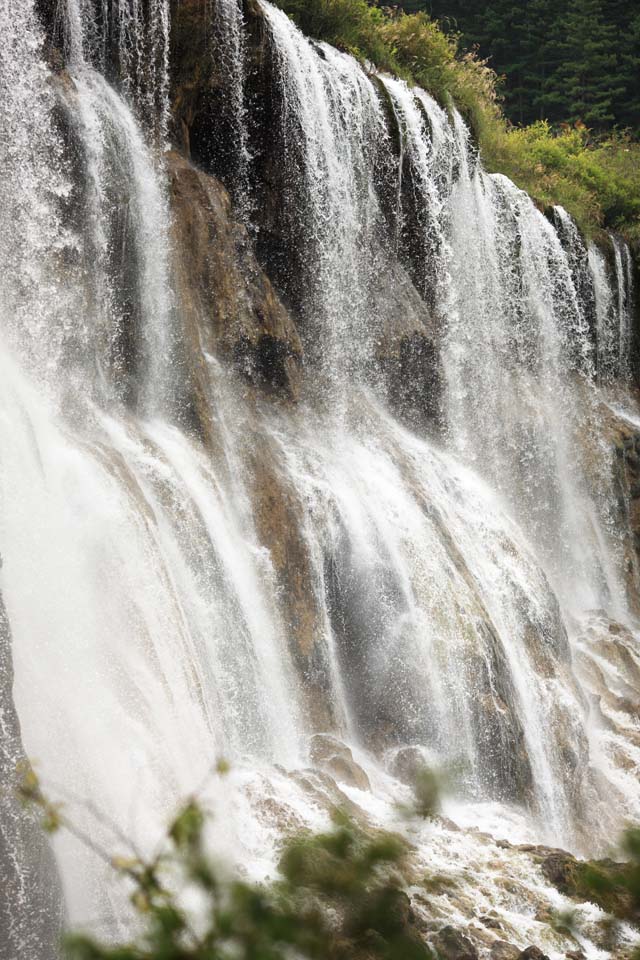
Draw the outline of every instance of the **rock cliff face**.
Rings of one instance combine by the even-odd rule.
[[[176,262],[177,294],[190,356],[195,359],[207,352],[231,363],[243,377],[267,390],[278,391],[294,401],[299,395],[302,359],[302,346],[294,324],[256,260],[247,230],[233,219],[230,196],[220,182],[195,167],[177,153],[169,153],[167,159],[173,229],[172,243]]]
[[[266,363],[273,373],[259,374],[265,383],[284,385],[292,397],[297,395],[296,378],[281,368],[288,358],[301,360],[301,341],[305,346],[306,363],[313,364],[318,352],[317,333],[305,299],[314,282],[311,275],[319,253],[313,247],[304,212],[303,157],[295,155],[291,133],[287,133],[285,96],[275,65],[277,59],[263,11],[258,3],[248,1],[244,6],[246,29],[244,56],[246,119],[250,144],[251,191],[247,201],[251,210],[252,238],[258,260],[277,289],[289,313],[289,333],[283,338],[280,331],[267,330],[271,317],[263,323],[266,336],[261,349],[264,356],[248,360],[257,372]],[[369,361],[376,379],[398,412],[410,424],[439,426],[442,374],[432,307],[419,293],[404,267],[389,253],[387,240],[380,234],[380,261],[369,264],[374,287],[368,292],[378,307],[376,344]],[[212,20],[205,0],[189,0],[176,6],[173,13],[172,52],[172,113],[175,136],[184,157],[210,176],[220,178],[232,190],[238,188],[238,166],[230,157],[234,147],[233,118],[229,118],[228,64],[222,59],[212,61],[211,46],[215,41],[215,16],[208,36],[202,24]]]

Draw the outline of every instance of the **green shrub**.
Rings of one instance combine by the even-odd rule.
[[[371,5],[365,0],[276,0],[279,6],[288,13],[304,33],[316,39],[328,42],[348,52],[361,59],[367,59],[384,69],[393,69],[395,65],[391,51],[383,35],[384,28],[387,18],[381,9]]]
[[[293,956],[315,960],[434,960],[431,952],[412,928],[408,897],[398,870],[405,852],[405,843],[393,835],[365,833],[344,817],[338,817],[333,830],[317,836],[298,838],[286,848],[280,865],[281,879],[263,886],[221,879],[206,852],[203,839],[205,815],[193,800],[186,805],[170,827],[166,851],[152,862],[115,858],[114,867],[134,885],[131,901],[141,920],[142,932],[133,944],[108,945],[81,933],[66,938],[66,956],[71,960],[282,960]],[[198,931],[163,878],[180,875],[190,890],[197,893],[200,905]]]
[[[593,234],[604,227],[621,231],[631,239],[640,239],[640,144],[621,131],[602,139],[593,139],[589,130],[582,123],[553,129],[545,120],[524,128],[510,125],[501,110],[501,79],[473,52],[460,53],[457,36],[445,33],[426,13],[398,14],[363,0],[277,0],[280,6],[293,17],[303,31],[314,38],[324,40],[428,90],[443,104],[455,103],[473,128],[486,166],[490,171],[504,173],[543,206],[561,204],[572,214],[585,234]]]

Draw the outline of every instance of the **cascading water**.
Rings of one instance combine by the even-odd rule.
[[[597,369],[600,382],[607,384],[628,381],[630,374],[631,331],[634,306],[631,256],[628,246],[618,238],[612,238],[611,249],[613,271],[608,267],[605,253],[593,244],[588,249],[589,266],[593,277],[596,320]]]
[[[115,76],[127,99],[135,106],[138,117],[159,144],[165,144],[168,130],[170,4],[168,0],[70,0],[63,5],[64,37],[68,61],[71,66],[90,63]]]
[[[225,74],[225,99],[224,108],[229,129],[228,157],[233,167],[230,186],[233,190],[236,208],[244,221],[249,219],[252,202],[248,172],[250,155],[247,120],[246,87],[246,52],[241,0],[217,0],[212,9],[207,11],[211,37],[211,55],[215,69]]]
[[[557,587],[587,609],[600,606],[616,589],[616,579],[597,515],[582,476],[576,443],[589,417],[589,390],[577,391],[574,378],[592,375],[590,334],[572,280],[570,266],[553,226],[535,209],[530,199],[502,177],[486,177],[479,167],[472,171],[463,159],[460,177],[454,189],[451,302],[447,309],[445,357],[449,437],[461,455],[472,459],[502,493],[535,543]]]
[[[402,147],[398,173],[399,221],[400,248],[420,292],[434,307],[446,289],[449,201],[456,160],[454,132],[444,110],[425,91],[409,89],[403,81],[383,76],[381,80],[391,98],[400,135]]]
[[[629,358],[632,333],[631,329],[633,312],[633,291],[632,268],[630,252],[627,244],[622,242],[618,237],[612,237],[613,246],[617,294],[618,322],[618,351],[621,379],[627,378],[629,374]]]
[[[0,248],[5,266],[0,292],[0,581],[13,640],[14,698],[25,748],[54,798],[64,799],[105,849],[122,844],[114,823],[144,851],[151,850],[178,801],[203,783],[220,755],[235,767],[226,798],[210,787],[222,816],[216,842],[223,853],[259,876],[271,870],[278,831],[264,827],[265,798],[297,823],[317,823],[326,780],[311,781],[309,737],[328,732],[347,741],[370,777],[372,793],[340,786],[380,823],[396,823],[389,799],[404,789],[390,774],[407,746],[456,775],[448,811],[464,825],[479,823],[581,850],[600,849],[623,816],[639,817],[633,722],[620,721],[621,704],[640,676],[625,527],[602,410],[623,403],[627,425],[634,425],[630,380],[634,301],[631,252],[613,237],[610,260],[599,246],[585,247],[571,218],[558,207],[550,221],[506,178],[485,173],[460,115],[393,77],[369,76],[352,57],[306,39],[279,9],[260,4],[270,60],[270,130],[254,148],[248,113],[245,26],[236,0],[203,4],[227,80],[235,134],[223,147],[239,219],[253,218],[251,232],[300,330],[307,355],[299,404],[257,398],[207,346],[207,315],[194,335],[177,291],[175,236],[165,167],[157,155],[168,131],[170,6],[166,2],[68,0],[63,6],[67,69],[54,75],[44,60],[44,35],[31,1],[0,8]],[[61,837],[55,844],[71,920],[117,932],[126,921],[126,904],[92,853]],[[438,376],[415,387],[435,392],[439,414],[426,433],[401,424],[391,404],[389,369],[401,372],[405,346],[438,341]],[[194,350],[209,434],[197,434],[180,400]],[[419,850],[455,843],[477,856],[474,839],[453,840],[421,837]],[[278,198],[260,206],[242,195],[261,196],[260,169]],[[239,227],[232,242],[242,252],[251,242]],[[271,143],[275,166],[259,154]]]
[[[275,69],[282,92],[281,130],[285,175],[290,181],[292,210],[284,210],[294,221],[291,243],[303,245],[307,267],[301,299],[304,325],[310,329],[309,348],[322,351],[326,368],[333,376],[361,364],[377,321],[372,298],[373,277],[379,266],[375,253],[381,214],[374,185],[376,154],[387,138],[380,101],[371,82],[353,59],[324,44],[315,49],[280,10],[267,3],[262,4],[270,29],[274,51]],[[343,350],[346,337],[349,343],[348,351]]]

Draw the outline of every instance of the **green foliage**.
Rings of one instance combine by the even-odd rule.
[[[420,818],[426,820],[432,819],[439,813],[441,796],[446,785],[445,778],[442,773],[438,773],[425,766],[416,771],[413,786],[413,801],[408,807],[400,809],[408,819]]]
[[[462,47],[480,50],[498,73],[506,75],[505,110],[510,121],[526,124],[545,118],[552,123],[582,121],[593,127],[630,127],[637,135],[640,131],[640,18],[637,5],[623,0],[523,0],[517,3],[512,0],[399,0],[400,6],[410,13],[422,10],[439,19],[444,29],[459,35]]]
[[[277,880],[261,885],[229,879],[213,865],[205,845],[206,814],[194,798],[187,802],[168,827],[165,844],[155,857],[145,862],[140,856],[111,858],[63,816],[62,811],[45,797],[33,770],[27,765],[20,793],[24,801],[40,809],[46,822],[51,810],[55,809],[55,829],[66,828],[109,863],[132,888],[130,899],[139,920],[140,933],[132,943],[105,943],[85,934],[71,934],[63,942],[66,960],[291,960],[436,960],[416,926],[403,874],[410,867],[408,843],[398,835],[362,828],[341,811],[335,811],[333,826],[326,834],[297,836],[284,847]],[[621,843],[627,862],[583,861],[555,851],[547,876],[570,898],[593,901],[610,914],[607,931],[614,949],[619,919],[640,925],[640,828],[626,830]],[[438,807],[441,778],[426,769],[417,772],[413,816],[432,817]],[[550,924],[558,934],[571,938],[579,927],[578,912],[552,913]],[[426,876],[421,883],[423,891],[437,896],[457,884],[450,877]],[[185,907],[185,902],[199,903],[196,916]],[[222,761],[214,768],[222,776],[229,768]],[[640,949],[632,959],[640,960]]]
[[[551,0],[530,0],[525,4],[496,0],[488,4],[454,2],[443,6],[443,23],[436,22],[424,10],[440,8],[437,3],[413,3],[414,14],[404,14],[361,0],[278,0],[280,6],[312,37],[325,40],[425,88],[445,105],[454,102],[473,126],[487,169],[505,174],[543,205],[563,204],[588,236],[603,228],[617,229],[632,238],[640,238],[640,145],[627,133],[615,132],[596,138],[583,120],[599,128],[613,116],[622,87],[611,75],[611,27],[600,8],[606,0],[564,0],[559,5]],[[509,63],[508,103],[520,96],[523,116],[544,116],[561,92],[564,99],[561,113],[576,121],[556,128],[543,119],[524,127],[513,127],[501,111],[502,86],[497,74],[473,50],[462,53],[457,25],[475,22],[497,43],[502,36],[505,63],[517,44],[520,59]],[[624,44],[627,74],[640,73],[640,46]],[[563,64],[562,84],[554,86],[548,76],[553,61],[553,77]],[[640,15],[631,22],[632,34],[640,40]],[[535,109],[524,105],[530,91],[535,100]],[[562,25],[558,27],[558,9],[562,12]]]
[[[455,63],[457,49],[455,40],[445,35],[425,13],[418,13],[413,16],[406,16],[388,19],[382,30],[382,36],[391,49],[396,60],[410,75],[413,80],[441,100],[445,100],[449,94],[453,76],[452,70]]]
[[[392,51],[382,35],[382,31],[386,18],[381,10],[371,5],[365,0],[280,0],[279,6],[291,16],[304,33],[316,39],[331,43],[360,58],[368,59],[385,69],[393,69],[395,65]]]
[[[131,902],[143,921],[144,933],[138,942],[126,945],[106,945],[86,935],[73,935],[66,939],[66,956],[72,960],[278,960],[293,955],[311,960],[344,960],[366,954],[370,960],[429,960],[431,953],[412,930],[409,920],[409,903],[399,871],[406,847],[399,838],[381,833],[368,835],[343,816],[337,816],[333,831],[318,836],[298,838],[286,848],[280,865],[281,880],[265,886],[221,880],[206,854],[203,839],[205,816],[196,802],[191,800],[175,819],[168,832],[168,848],[152,862],[113,860],[114,867],[135,884]],[[198,892],[204,913],[197,930],[161,877],[180,874],[189,889]]]
[[[55,804],[48,800],[42,792],[38,776],[27,760],[18,763],[17,772],[19,779],[18,796],[23,806],[37,806],[40,810],[42,827],[48,833],[55,833],[60,827],[62,823],[61,808],[59,804]]]
[[[614,121],[613,103],[625,90],[616,73],[617,62],[615,28],[604,20],[601,0],[569,0],[569,4],[561,25],[562,37],[557,44],[559,64],[545,86],[549,93],[547,100],[566,121],[573,122],[579,120],[592,127],[605,128]]]
[[[586,234],[591,234],[600,228],[607,227],[626,232],[631,237],[640,236],[640,145],[623,135],[613,135],[601,141],[591,141],[588,130],[581,126],[554,131],[545,121],[524,128],[512,127],[493,121],[483,128],[481,139],[484,160],[489,170],[505,173],[519,186],[531,194],[541,205],[562,204],[575,218]]]
[[[141,934],[131,943],[109,945],[83,933],[66,936],[63,951],[68,960],[287,960],[292,957],[310,960],[433,960],[433,955],[412,925],[412,915],[402,873],[408,844],[397,835],[360,828],[344,814],[336,810],[332,829],[324,834],[298,836],[284,847],[277,880],[262,886],[230,879],[216,869],[205,846],[206,813],[195,799],[188,800],[169,826],[164,843],[156,856],[147,861],[138,855],[112,857],[47,799],[32,768],[26,764],[19,792],[24,803],[39,809],[45,829],[66,829],[106,862],[132,889],[129,899],[140,921]],[[431,816],[438,805],[438,781],[425,770],[417,779],[414,815]],[[97,808],[87,808],[128,847],[132,844]],[[182,895],[186,890],[199,906],[196,918],[183,906]],[[221,759],[212,770],[224,777],[230,767]]]
[[[615,863],[610,861],[588,862],[579,862],[574,871],[573,880],[577,894],[591,900],[613,916],[637,924],[640,920],[640,828],[631,828],[624,833],[621,844],[622,851],[628,859],[623,863]]]

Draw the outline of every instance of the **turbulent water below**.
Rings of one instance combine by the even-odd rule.
[[[12,800],[17,764],[28,755],[46,791],[105,851],[152,850],[181,800],[197,790],[214,813],[210,840],[217,857],[258,879],[274,875],[281,838],[304,826],[325,827],[332,807],[342,804],[363,821],[406,833],[413,846],[413,907],[426,913],[418,878],[429,872],[447,880],[430,898],[429,922],[464,926],[487,957],[494,936],[476,918],[495,909],[505,939],[562,957],[568,945],[547,923],[548,911],[568,905],[529,858],[526,845],[542,843],[584,855],[603,855],[624,824],[640,817],[640,684],[637,499],[640,426],[634,355],[638,322],[632,253],[617,235],[587,244],[564,209],[542,212],[505,177],[485,173],[463,117],[395,78],[367,73],[352,57],[308,40],[267,0],[249,9],[232,0],[195,3],[71,0],[61,3],[6,0],[0,10],[0,582],[6,616],[0,617],[0,758],[5,788],[0,863],[9,878],[0,958],[50,958],[51,883],[36,833]],[[129,929],[126,894],[91,850],[64,833],[53,842],[68,921],[114,936]],[[431,824],[407,824],[401,814],[417,757],[443,776],[443,816]],[[582,949],[604,959],[598,907],[580,906]],[[197,98],[184,49],[195,23],[202,49]],[[214,772],[222,756],[232,765],[226,779]]]

